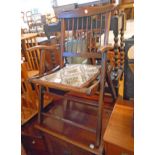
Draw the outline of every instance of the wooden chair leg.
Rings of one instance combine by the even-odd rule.
[[[99,149],[99,155],[103,155],[104,147],[103,148],[103,143],[101,143]],[[101,138],[101,140],[102,140],[102,139]]]
[[[96,136],[96,146],[98,147],[100,144],[101,139],[102,125],[102,121],[103,105],[104,96],[103,93],[104,95],[105,84],[106,70],[106,66],[107,60],[106,62],[107,57],[106,53],[103,53],[102,57],[102,61],[103,65],[101,67],[101,75],[100,79],[101,77],[100,84],[100,89],[99,100],[98,104],[99,103],[98,109],[97,120]]]
[[[69,107],[70,102],[66,97],[63,102],[64,107],[64,111],[66,111]]]
[[[102,109],[103,99],[103,95],[98,95],[100,96],[99,99],[99,104],[98,111],[97,122],[96,137],[96,146],[98,147],[100,144],[101,137],[102,125]],[[104,91],[101,91],[100,94],[104,94],[102,92]]]

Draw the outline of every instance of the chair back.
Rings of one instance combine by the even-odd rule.
[[[28,69],[31,70],[38,70],[39,75],[42,71],[42,67],[41,66],[43,65],[44,71],[48,71],[51,70],[60,65],[60,53],[57,49],[55,45],[54,48],[51,44],[51,46],[40,45],[32,47],[28,49],[27,48],[26,54],[28,65]]]
[[[39,70],[40,58],[40,51],[37,49],[32,50],[28,51],[28,50],[24,53],[26,53],[26,59],[28,63],[29,70]]]
[[[87,58],[87,61],[90,57],[93,60],[102,56],[99,53],[99,49],[100,51],[101,46],[104,46],[108,44],[108,40],[109,30],[110,26],[111,12],[114,8],[114,4],[106,4],[108,5],[83,8],[78,8],[71,11],[69,11],[63,12],[59,14],[59,18],[61,21],[61,66],[63,66],[66,61],[68,63],[67,57],[78,57]],[[104,34],[104,39],[102,36],[103,32]],[[65,61],[64,60],[65,57]]]

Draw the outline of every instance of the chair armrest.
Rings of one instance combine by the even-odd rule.
[[[110,44],[107,45],[99,48],[101,49],[97,50],[102,53],[109,51],[107,50],[112,50],[113,48],[114,47]]]
[[[30,82],[32,79],[40,78],[47,75],[54,73],[60,69],[60,65],[58,66],[57,66],[53,69],[47,72],[43,73],[40,75],[36,75],[30,78],[29,79]]]
[[[27,51],[31,51],[39,49],[46,50],[53,50],[58,49],[59,45],[57,44],[48,46],[44,45],[38,45],[27,49]]]

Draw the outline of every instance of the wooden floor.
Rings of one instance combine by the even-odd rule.
[[[71,109],[64,110],[64,105],[63,107],[62,99],[57,99],[51,104],[52,108],[50,108],[50,105],[47,109],[47,113],[52,113],[56,115],[57,116],[68,119],[69,120],[86,126],[89,128],[95,129],[96,127],[97,118],[96,115],[96,109],[93,107],[85,106],[81,104],[75,103],[72,105]],[[80,143],[82,142],[84,145],[88,146],[91,144],[95,144],[95,138],[96,134],[88,131],[86,131],[77,127],[75,127],[66,123],[62,122],[59,120],[52,118],[46,118],[46,116],[43,123],[44,127],[50,128],[53,131],[57,133],[70,138],[71,140],[76,141]],[[106,98],[105,96],[105,104],[103,112],[103,133],[104,133],[114,105],[111,101],[111,97],[107,96]],[[22,128],[22,133],[31,134],[35,134],[37,133],[32,133],[32,125],[33,127],[36,123],[37,125],[37,119],[34,118],[34,122],[32,119],[31,123],[29,123],[25,124]]]
[[[62,102],[62,99],[56,98],[52,104],[51,103],[52,109],[47,107],[47,113],[53,113],[58,116],[61,117],[69,119],[71,121],[85,125],[90,128],[95,129],[96,125],[96,119],[97,121],[96,115],[96,111],[94,108],[75,103],[72,105],[71,109],[64,110],[64,106]],[[49,128],[53,131],[60,134],[60,133],[64,136],[70,137],[72,140],[76,141],[81,142],[87,145],[94,144],[95,142],[95,134],[91,132],[85,131],[79,128],[69,125],[68,124],[57,120],[57,119],[47,117],[49,118],[47,118],[45,117],[43,124],[45,125],[43,126]],[[114,105],[111,101],[109,97],[107,96],[104,101],[105,105],[103,111],[103,136],[108,123],[108,122],[112,112]],[[37,124],[37,116],[30,122],[32,123],[28,123],[22,127],[22,133],[32,134],[32,132],[31,126],[34,126],[34,124]],[[125,102],[123,100],[123,80],[118,84],[120,84],[119,93],[119,102],[123,103],[121,104],[125,104]],[[33,133],[33,134],[37,134],[35,133]]]
[[[64,107],[62,103],[56,103],[56,106],[51,109],[48,113],[51,113],[59,117],[62,117],[73,122],[74,122],[78,123],[87,127],[95,130],[96,129],[97,115],[96,109],[91,107],[81,105],[81,104],[74,103],[71,108],[71,109],[64,110]],[[50,128],[52,129],[50,130],[55,130],[55,131],[60,133],[68,137],[72,137],[75,141],[79,141],[80,142],[82,138],[83,140],[83,144],[84,142],[87,146],[92,143],[93,145],[95,142],[95,134],[91,132],[85,131],[84,130],[73,126],[63,122],[60,122],[60,120],[57,120],[53,118],[47,118],[46,120],[45,118],[44,124],[48,126],[49,128],[49,124],[51,124]],[[106,127],[112,111],[112,108],[105,108],[103,111],[103,132],[105,131]],[[48,122],[55,122],[53,123],[58,125],[56,126],[54,125]],[[90,135],[86,137],[85,135],[89,135],[88,134]],[[70,131],[72,132],[69,132]]]

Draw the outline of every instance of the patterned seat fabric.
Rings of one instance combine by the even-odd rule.
[[[89,81],[93,80],[93,78],[97,76],[99,73],[100,66],[97,66],[85,64],[70,64],[68,65],[62,69],[52,74],[50,74],[41,78],[41,80],[47,81],[49,82],[60,83],[60,84],[72,86],[77,87],[82,87],[87,85],[85,84]]]

